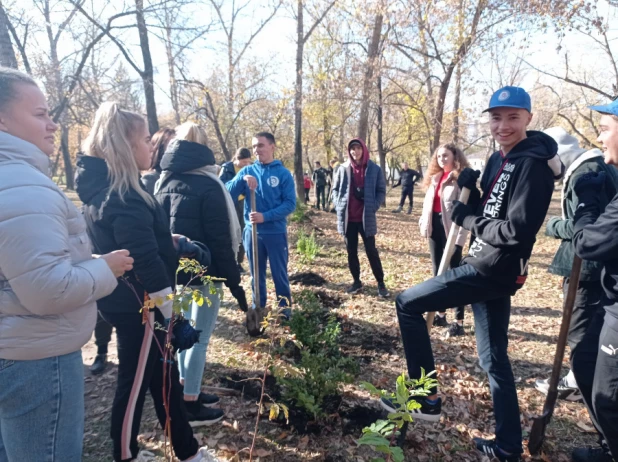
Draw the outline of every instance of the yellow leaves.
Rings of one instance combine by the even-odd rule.
[[[281,403],[271,403],[269,411],[269,420],[273,421],[278,419],[281,412],[283,412],[287,425],[289,422],[289,408],[285,405]]]

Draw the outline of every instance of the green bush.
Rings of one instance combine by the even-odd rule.
[[[314,231],[309,236],[301,229],[298,234],[297,245],[297,250],[300,255],[300,258],[303,263],[311,263],[317,256],[319,252],[320,248],[316,240]]]
[[[280,374],[277,378],[278,383],[283,386],[283,399],[307,411],[316,418],[325,415],[325,399],[339,394],[342,384],[352,382],[354,377],[358,372],[358,364],[352,359],[342,357],[339,347],[339,337],[341,330],[339,322],[324,309],[313,292],[305,290],[294,299],[297,307],[289,323],[290,332],[294,335],[301,348],[300,359],[293,365],[300,373],[294,376]]]

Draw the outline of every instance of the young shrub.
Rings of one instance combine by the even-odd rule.
[[[301,229],[298,234],[297,245],[297,250],[300,256],[301,262],[306,263],[310,263],[314,261],[318,254],[320,249],[319,245],[317,243],[314,232],[308,235]]]

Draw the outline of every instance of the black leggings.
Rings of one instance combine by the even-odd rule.
[[[432,212],[432,233],[429,239],[429,247],[432,263],[434,276],[438,274],[439,267],[447,241],[447,236],[442,221],[442,213]],[[461,249],[462,248],[458,247],[452,257],[449,268],[454,268],[459,266],[462,258]],[[462,321],[464,318],[464,306],[456,307],[456,319]],[[439,314],[444,314],[447,312],[443,311]]]
[[[350,271],[353,277],[354,281],[360,281],[360,264],[358,256],[358,245],[359,241],[358,237],[360,233],[365,247],[365,251],[375,278],[379,285],[384,283],[384,274],[379,254],[375,242],[375,236],[366,236],[364,230],[363,223],[348,222],[345,237],[346,248],[348,256],[348,263]]]

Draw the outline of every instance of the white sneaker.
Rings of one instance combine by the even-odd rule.
[[[197,454],[193,458],[188,460],[187,462],[219,462],[219,459],[216,458],[215,451],[210,449],[206,445],[205,447],[200,448]]]
[[[557,389],[559,399],[574,402],[578,402],[583,401],[583,397],[580,391],[577,387],[573,387],[569,385],[565,377],[559,381]],[[549,390],[549,383],[548,379],[537,379],[535,383],[535,388],[543,394],[547,395]]]

